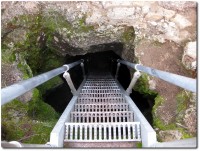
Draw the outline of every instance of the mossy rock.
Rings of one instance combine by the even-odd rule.
[[[144,95],[144,97],[153,97],[153,98],[157,96],[158,93],[155,91],[149,89],[149,85],[148,80],[149,82],[148,77],[148,75],[144,73],[142,73],[142,75],[140,77],[137,81],[135,87],[134,85],[134,90],[139,92],[140,93]]]
[[[39,86],[38,85],[38,89],[43,96],[46,92],[46,91],[54,88],[64,83],[62,79],[58,76],[57,76],[53,78]]]
[[[40,144],[44,144],[48,142],[50,137],[50,133],[55,125],[58,119],[59,115],[51,106],[45,103],[41,100],[41,97],[38,90],[34,88],[33,94],[33,98],[31,102],[27,103],[23,103],[18,100],[14,100],[2,106],[2,130],[4,135],[3,139],[7,141],[13,141],[13,140],[22,142],[23,143]]]
[[[135,31],[133,26],[126,26],[122,35],[122,37],[121,37],[123,42],[129,44],[129,43],[133,43],[135,39]]]

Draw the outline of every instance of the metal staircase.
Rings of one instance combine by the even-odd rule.
[[[128,143],[141,142],[143,147],[195,147],[196,145],[196,139],[159,143],[157,140],[155,131],[140,111],[134,102],[129,96],[137,80],[143,72],[156,77],[190,91],[196,92],[196,79],[193,79],[186,77],[140,65],[141,64],[135,64],[122,60],[116,60],[118,61],[115,79],[108,73],[103,73],[100,71],[97,73],[91,73],[86,79],[84,68],[83,59],[69,64],[65,65],[29,79],[25,80],[2,89],[1,92],[1,106],[11,101],[17,97],[29,91],[54,77],[64,72],[63,76],[66,80],[71,90],[73,97],[58,120],[50,135],[50,142],[43,144],[23,144],[16,141],[6,142],[2,142],[2,147],[61,147],[59,148],[68,147],[91,147],[95,148],[102,147],[131,147],[128,145],[118,145]],[[117,80],[119,70],[121,63],[136,70],[128,88],[125,91]],[[84,80],[76,91],[68,71],[77,65],[81,66],[83,73]],[[86,145],[82,143],[88,143]]]
[[[141,141],[140,128],[140,122],[134,122],[134,112],[129,110],[129,105],[126,101],[123,94],[118,86],[116,82],[112,77],[107,75],[108,76],[94,77],[96,78],[90,76],[86,81],[80,93],[74,106],[74,110],[70,114],[70,122],[65,122],[66,129],[64,142],[112,142],[137,141]]]

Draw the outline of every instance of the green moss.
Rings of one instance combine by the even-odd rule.
[[[190,93],[186,93],[186,91],[183,91],[179,93],[179,95],[178,93],[176,97],[177,103],[177,111],[176,109],[177,113],[178,114],[184,112],[185,112],[185,111],[187,108],[189,101],[192,96],[192,94]]]
[[[160,47],[164,44],[158,41],[153,41],[152,44],[157,47]]]
[[[24,115],[28,109],[28,106],[25,104],[15,99],[15,100],[12,101],[6,104],[1,107],[1,111],[2,133],[6,133],[6,138],[3,139],[10,140],[18,140],[25,135],[23,129],[20,128],[20,124],[21,125],[25,122],[27,118],[25,117],[20,117],[17,115]]]
[[[162,96],[158,95],[155,99],[155,103],[152,110],[153,120],[153,125],[155,128],[159,128],[161,130],[168,130],[175,129],[177,128],[175,123],[167,124],[164,123],[159,117],[159,115],[157,115],[157,111],[158,107],[162,105],[165,101],[165,100]]]
[[[36,119],[43,121],[48,121],[50,119],[57,119],[59,116],[51,106],[43,102],[39,91],[36,89],[34,89],[33,93],[33,97],[31,101],[29,103],[29,107],[28,114],[31,118]]]
[[[94,30],[94,26],[92,26],[86,25],[86,16],[85,16],[80,19],[78,21],[77,31],[80,32],[87,33]]]
[[[32,77],[33,77],[32,72],[30,68],[25,62],[20,62],[22,63],[18,63],[17,67],[19,68],[17,69],[21,69],[20,70],[23,74],[23,79],[26,80],[24,79],[28,79]]]
[[[181,127],[178,127],[176,124],[176,122],[178,122],[184,118],[181,116],[182,117],[176,116],[180,118],[177,119],[176,117],[176,120],[177,121],[173,123],[169,124],[164,124],[162,120],[159,117],[156,112],[157,108],[163,104],[165,100],[162,96],[158,95],[155,99],[155,104],[152,111],[153,117],[153,125],[155,128],[159,128],[159,130],[178,130],[183,134],[182,139],[194,137],[192,135],[187,132],[187,130]],[[183,91],[177,95],[177,103],[178,101],[177,112],[179,113],[184,111],[184,113],[187,108],[187,103],[186,103],[188,100],[190,96],[190,94],[188,94],[184,91]]]
[[[127,26],[129,27],[125,27],[125,29],[122,35],[122,37],[121,37],[123,42],[129,44],[127,43],[134,42],[135,36],[135,31],[133,27],[134,26]]]
[[[42,95],[45,94],[46,91],[56,87],[57,86],[62,84],[63,82],[61,78],[57,76],[48,81],[39,86],[38,89]]]
[[[137,148],[142,148],[142,142],[137,142],[136,144]]]
[[[16,59],[15,53],[13,52],[13,48],[9,48],[8,45],[8,44],[3,43],[1,47],[1,59],[3,63],[13,63]]]
[[[32,100],[28,103],[23,103],[17,100],[14,100],[2,106],[2,133],[6,136],[2,139],[9,141],[13,141],[13,140],[22,142],[22,143],[43,144],[49,141],[50,135],[50,133],[58,120],[59,114],[55,112],[55,110],[50,106],[42,101],[41,98],[39,91],[35,88],[33,92],[33,96]]]
[[[143,97],[155,97],[157,94],[158,93],[154,91],[149,89],[148,76],[148,75],[143,73],[138,80],[135,86],[134,85],[134,90],[139,92],[145,96]]]

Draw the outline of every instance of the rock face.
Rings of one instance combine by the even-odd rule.
[[[166,131],[160,131],[159,134],[161,141],[165,141],[168,142],[166,141],[180,140],[182,136],[182,134],[177,130],[168,130]]]
[[[51,12],[57,12],[73,25],[73,27],[79,26],[81,25],[76,22],[84,17],[82,24],[93,27],[93,29],[87,32],[73,32],[65,28],[58,28],[56,29],[62,36],[65,41],[75,48],[83,48],[81,54],[87,53],[91,45],[95,45],[114,42],[124,42],[121,36],[126,26],[131,26],[135,29],[136,39],[140,39],[144,38],[156,40],[163,43],[167,40],[173,41],[179,44],[181,44],[188,40],[195,40],[196,36],[196,31],[194,30],[196,27],[196,3],[194,2],[121,2],[112,2],[2,2],[2,9],[3,11],[2,16],[3,32],[5,32],[8,25],[7,23],[17,16],[27,14],[34,14],[42,11],[45,15],[49,15],[52,19],[57,16]],[[66,54],[68,50],[61,50],[62,54]],[[69,33],[72,34],[69,40]],[[179,6],[181,6],[181,10]]]
[[[184,48],[184,55],[183,53],[182,61],[186,68],[192,70],[196,70],[196,59],[197,51],[196,44],[197,46],[196,41],[193,42],[188,42]]]

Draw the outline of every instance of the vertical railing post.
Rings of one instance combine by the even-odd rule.
[[[130,83],[128,89],[127,87],[126,91],[129,96],[131,92],[132,94],[132,90],[139,77],[141,76],[141,73],[137,70],[134,74],[134,75]]]
[[[120,66],[120,63],[118,63],[117,66],[115,77],[116,80],[118,77],[119,70]]]
[[[70,88],[73,95],[76,95],[76,90],[72,81],[70,75],[66,70],[63,75],[63,76],[66,80]]]
[[[81,65],[83,75],[84,79],[86,76],[84,67],[84,63],[83,62],[79,65]]]

